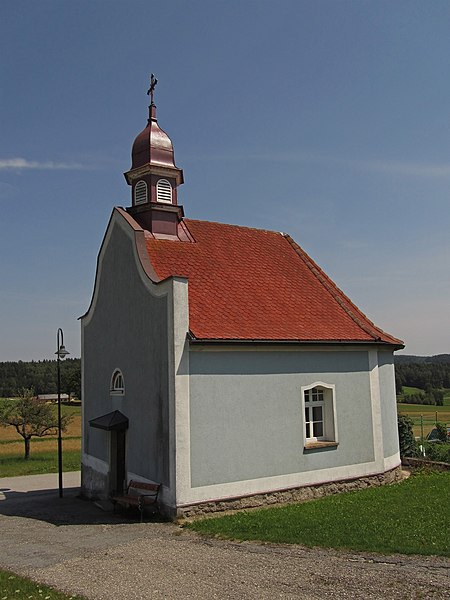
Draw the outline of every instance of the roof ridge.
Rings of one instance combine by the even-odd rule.
[[[207,223],[215,225],[230,227],[238,229],[245,229],[253,231],[264,232],[271,233],[277,235],[286,235],[282,232],[266,229],[241,225],[232,224],[228,223],[224,223],[216,221],[212,221],[199,219],[183,218],[182,222],[185,222],[187,225],[189,222],[202,223]]]
[[[366,333],[373,337],[375,341],[382,341],[383,336],[393,343],[403,344],[402,341],[392,336],[375,325],[350,299],[320,267],[309,256],[293,239],[289,234],[283,232],[282,236],[286,239],[293,249],[318,280],[332,296],[355,323]]]

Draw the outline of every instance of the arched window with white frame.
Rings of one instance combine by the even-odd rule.
[[[172,203],[172,187],[169,181],[165,179],[158,179],[156,186],[156,196],[157,202],[168,203]]]
[[[304,420],[304,442],[305,448],[326,445],[333,445],[338,443],[337,434],[336,413],[335,386],[321,382],[317,382],[309,386],[302,387],[302,400]]]
[[[146,181],[141,180],[136,183],[134,190],[134,204],[137,205],[147,203],[148,199],[148,190]]]
[[[122,373],[120,369],[115,369],[112,376],[111,380],[110,391],[111,395],[124,395],[125,388],[124,383],[124,378]]]

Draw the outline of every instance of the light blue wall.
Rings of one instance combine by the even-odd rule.
[[[89,323],[85,326],[83,356],[84,372],[85,452],[104,461],[109,459],[109,441],[110,433],[89,427],[89,420],[118,409],[130,419],[126,442],[127,470],[146,478],[168,485],[168,358],[167,297],[152,297],[138,273],[133,252],[134,243],[119,226],[115,225],[104,256],[98,285],[99,291],[94,313]],[[111,398],[110,393],[111,376],[115,368],[120,368],[124,376],[125,396]]]
[[[190,353],[191,482],[193,487],[301,472],[373,461],[374,457],[370,386],[367,351],[348,352],[244,351],[204,352],[193,349]],[[336,385],[337,426],[340,444],[337,448],[305,452],[303,445],[301,398],[301,388],[317,381]]]
[[[396,397],[395,392],[395,375],[392,352],[379,352],[379,370],[382,417],[384,456],[388,457],[392,456],[399,451],[398,434]]]

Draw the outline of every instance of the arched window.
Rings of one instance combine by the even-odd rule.
[[[156,186],[157,196],[157,201],[165,203],[172,203],[172,187],[170,183],[165,179],[159,179]]]
[[[134,191],[134,201],[135,205],[146,203],[148,200],[147,184],[144,180],[139,180],[135,186]]]
[[[336,408],[335,395],[335,389],[334,385],[329,385],[322,382],[317,382],[312,385],[302,388],[304,423],[304,432],[305,448],[323,445],[337,444]]]
[[[124,380],[123,375],[120,369],[116,369],[113,373],[111,380],[111,385],[110,389],[111,395],[124,395]]]

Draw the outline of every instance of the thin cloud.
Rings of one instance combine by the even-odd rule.
[[[370,170],[380,172],[413,176],[437,178],[445,178],[450,177],[450,164],[432,164],[410,163],[393,161],[379,160],[342,160],[350,166],[361,167]]]
[[[51,161],[39,161],[29,160],[22,158],[11,158],[9,159],[0,159],[0,170],[20,170],[24,169],[33,170],[82,170],[87,168],[78,163],[63,163]]]
[[[450,178],[450,164],[440,164],[405,162],[393,160],[345,158],[328,155],[323,155],[305,152],[277,152],[275,148],[272,153],[255,153],[251,151],[244,153],[217,154],[211,153],[207,155],[190,155],[184,162],[194,161],[217,160],[267,162],[312,164],[325,165],[338,165],[349,168],[398,175],[437,178]]]

